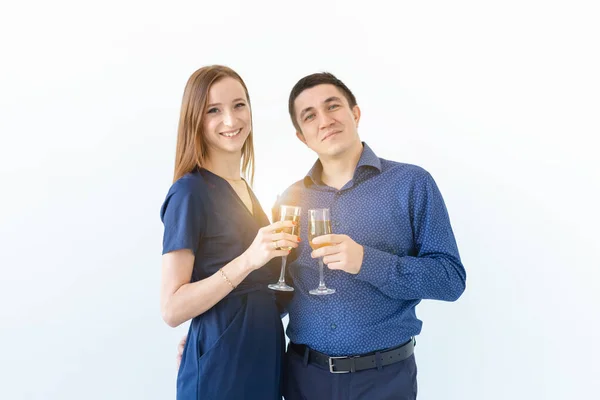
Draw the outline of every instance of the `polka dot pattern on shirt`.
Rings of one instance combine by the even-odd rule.
[[[296,291],[289,306],[290,320],[287,333],[291,340],[330,355],[355,355],[396,346],[420,333],[422,322],[416,317],[415,308],[421,299],[456,300],[464,290],[466,275],[460,259],[444,201],[431,175],[420,167],[378,158],[365,143],[364,149],[353,178],[340,190],[323,185],[319,180],[321,167],[318,161],[306,178],[291,186],[279,200],[279,204],[295,204],[302,207],[301,230],[301,241],[296,258],[290,263],[288,271]],[[364,247],[364,257],[360,272],[356,275],[325,267],[324,277],[326,286],[336,288],[336,293],[325,296],[310,295],[308,291],[318,286],[319,279],[318,260],[310,258],[311,250],[308,244],[308,211],[312,208],[329,208],[331,212],[332,233],[345,234]]]

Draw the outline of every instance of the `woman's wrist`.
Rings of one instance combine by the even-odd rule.
[[[247,275],[256,269],[252,264],[249,257],[246,253],[243,253],[235,259],[228,267],[232,267],[231,269],[232,274],[236,277],[237,282],[241,282]],[[237,279],[239,276],[239,281]]]

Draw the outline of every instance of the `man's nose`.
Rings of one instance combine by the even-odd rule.
[[[335,120],[330,116],[326,113],[322,113],[319,119],[319,126],[321,129],[326,128],[327,128],[333,124]]]

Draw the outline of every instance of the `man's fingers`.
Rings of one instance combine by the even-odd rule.
[[[181,355],[185,346],[187,339],[187,335],[185,335],[180,341],[177,348],[179,353],[179,355]]]
[[[339,246],[335,245],[330,245],[332,246],[325,246],[313,251],[311,254],[312,258],[317,258],[339,253],[341,251],[340,250]]]
[[[312,241],[315,244],[323,244],[332,242],[332,237],[335,235],[329,234],[325,235],[318,236],[313,238]]]
[[[337,261],[335,262],[331,262],[326,264],[329,269],[332,270],[338,270],[343,269],[343,264],[341,261]]]
[[[331,264],[339,264],[340,260],[341,262],[341,256],[340,258],[339,253],[335,254],[334,254],[323,257],[323,263],[329,266]]]
[[[327,244],[325,243],[337,244],[341,243],[346,237],[346,235],[336,234],[326,234],[328,235],[323,235],[313,238],[312,242],[316,244]]]

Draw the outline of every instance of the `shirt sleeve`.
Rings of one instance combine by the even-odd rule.
[[[460,258],[447,211],[441,194],[432,177],[426,172],[423,179],[419,179],[412,202],[411,215],[415,248],[412,255],[401,256],[382,251],[365,245],[362,267],[356,277],[375,286],[389,297],[400,299],[433,299],[451,301],[458,299],[465,289],[466,281],[466,273]]]
[[[195,255],[205,228],[204,226],[205,222],[200,190],[193,185],[176,182],[171,189],[161,209],[161,219],[164,225],[163,248],[162,254],[182,249],[190,249]]]

